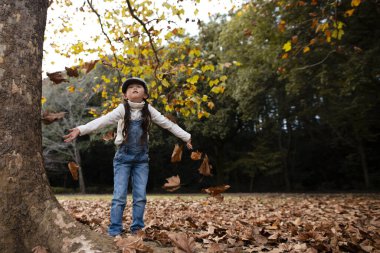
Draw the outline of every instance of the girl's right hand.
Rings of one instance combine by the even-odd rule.
[[[68,135],[64,135],[63,138],[64,138],[64,142],[70,142],[74,140],[80,133],[80,130],[77,128],[72,128],[74,129],[69,129],[69,133],[70,132]]]

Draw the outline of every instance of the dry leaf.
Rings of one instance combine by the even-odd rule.
[[[168,233],[168,236],[169,238],[173,243],[176,247],[178,251],[175,251],[180,253],[184,252],[187,253],[191,253],[195,252],[195,243],[194,238],[190,237],[189,237],[184,233]]]
[[[72,176],[75,181],[78,181],[79,177],[79,165],[74,162],[69,162],[68,165],[68,167]]]
[[[219,186],[214,187],[210,187],[202,190],[202,191],[211,195],[212,196],[216,196],[230,188],[230,185],[225,185],[227,184]]]
[[[212,167],[209,163],[208,157],[206,153],[203,160],[203,161],[201,165],[198,170],[200,174],[204,175],[205,176],[212,176],[211,171]]]
[[[65,67],[67,75],[70,77],[78,77],[79,75],[78,69],[75,67],[71,68]]]
[[[67,82],[67,79],[65,78],[63,73],[59,71],[58,72],[50,73],[46,73],[50,80],[56,84],[58,84],[62,82]]]
[[[59,120],[63,119],[66,113],[67,112],[52,113],[48,111],[44,111],[46,112],[43,112],[41,120],[46,125],[48,125],[58,120]]]
[[[86,74],[90,72],[95,66],[96,64],[99,60],[95,60],[93,61],[87,62],[86,61],[82,67],[86,72]]]
[[[33,248],[32,251],[34,253],[48,253],[47,248],[46,248],[42,246],[37,246]]]
[[[180,179],[178,175],[177,176],[173,176],[169,178],[165,179],[168,181],[161,187],[164,189],[170,192],[172,192],[180,188]]]
[[[106,134],[102,136],[102,139],[107,142],[108,141],[113,140],[115,138],[115,134],[113,130],[106,133]]]
[[[191,159],[194,160],[200,160],[202,155],[202,153],[198,151],[194,151],[196,152],[192,152],[191,155]]]
[[[171,161],[172,163],[179,162],[181,161],[183,146],[181,145],[175,144],[175,146],[171,157]]]
[[[123,253],[147,252],[150,253],[154,251],[149,247],[145,245],[144,245],[143,241],[141,237],[132,236],[128,236],[130,237],[124,238],[120,237],[115,240],[116,241],[116,245],[121,249]]]

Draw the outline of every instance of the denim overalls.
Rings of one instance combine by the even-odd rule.
[[[130,229],[132,233],[144,227],[144,221],[143,219],[146,201],[146,188],[149,171],[148,160],[149,162],[148,151],[148,145],[147,141],[141,143],[141,135],[143,134],[142,125],[142,120],[131,120],[129,125],[127,143],[121,144],[115,155],[113,163],[114,169],[114,189],[111,210],[111,223],[108,231],[109,235],[114,236],[122,233],[123,229],[122,221],[123,213],[126,205],[126,201],[129,177],[131,176],[133,201],[132,218],[132,222]]]

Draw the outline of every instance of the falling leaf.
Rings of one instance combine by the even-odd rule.
[[[41,101],[42,106],[44,103],[46,103],[47,100],[46,97],[42,96]]]
[[[306,46],[305,48],[304,46],[303,53],[306,53],[310,51],[310,47]]]
[[[191,153],[191,159],[194,160],[200,160],[202,155],[202,153],[198,151],[195,151]]]
[[[351,2],[351,6],[354,7],[356,7],[360,5],[361,1],[362,0],[352,0]]]
[[[93,61],[83,63],[85,64],[81,67],[87,72],[85,72],[86,74],[90,72],[95,66],[96,64],[99,60],[95,60]]]
[[[231,185],[227,185],[225,184],[223,185],[214,187],[210,187],[202,190],[204,192],[209,194],[214,197],[215,196],[216,196],[222,193],[231,187],[229,186]]]
[[[114,139],[115,138],[115,134],[113,130],[106,133],[106,134],[102,136],[102,139],[107,142]]]
[[[73,93],[75,90],[75,86],[71,85],[68,87],[67,86],[67,90],[71,93]]]
[[[347,17],[348,17],[352,16],[355,10],[356,9],[352,9],[345,11],[345,14],[343,14]]]
[[[175,145],[171,158],[171,162],[173,163],[180,162],[182,157],[182,153],[183,147],[182,145],[175,144]]]
[[[72,176],[73,180],[78,181],[79,177],[79,165],[74,162],[69,162],[68,165],[68,167]]]
[[[59,72],[50,73],[46,73],[50,80],[56,84],[58,84],[62,82],[67,82],[67,80],[64,76],[62,72],[58,71]]]
[[[176,246],[177,250],[176,252],[181,253],[191,253],[195,252],[195,243],[194,238],[190,237],[189,237],[184,233],[168,233],[168,236],[169,238],[173,243]]]
[[[78,72],[77,68],[71,68],[65,67],[67,75],[70,77],[77,77],[79,76],[79,72]]]
[[[46,248],[42,246],[37,246],[33,248],[32,251],[34,253],[48,253],[47,248]]]
[[[205,176],[212,176],[211,171],[212,167],[209,163],[209,160],[207,154],[205,154],[203,161],[201,165],[198,170],[200,174],[201,174]]]
[[[44,111],[46,112],[43,112],[41,120],[46,125],[48,125],[56,121],[63,119],[66,113],[67,112],[52,113],[48,111]]]
[[[177,176],[173,176],[169,178],[165,179],[168,181],[161,187],[164,189],[170,192],[172,192],[180,188],[180,179],[178,175]]]

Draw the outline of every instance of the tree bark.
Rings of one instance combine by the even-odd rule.
[[[31,252],[31,249],[38,245],[48,248],[50,252],[117,252],[111,238],[95,233],[85,226],[77,222],[65,212],[53,195],[48,183],[43,164],[41,125],[41,78],[42,50],[48,0],[2,0],[0,6],[0,138],[0,252],[11,253],[16,252]]]
[[[73,145],[75,156],[75,160],[79,167],[78,174],[79,172],[79,179],[78,177],[79,183],[80,193],[85,194],[86,192],[86,191],[82,166],[80,153],[76,145],[76,141]]]

